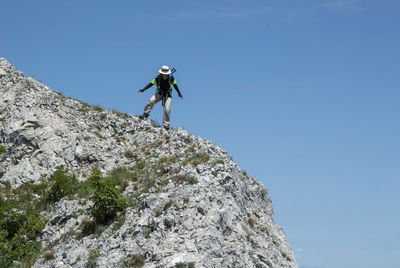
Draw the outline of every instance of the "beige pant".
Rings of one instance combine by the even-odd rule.
[[[163,115],[163,126],[165,127],[169,127],[170,125],[170,108],[172,99],[171,97],[167,97],[165,101]],[[147,105],[145,106],[144,113],[147,117],[149,115],[154,105],[160,101],[161,99],[162,101],[162,95],[157,93],[151,97]]]

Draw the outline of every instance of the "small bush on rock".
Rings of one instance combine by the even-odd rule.
[[[64,167],[60,166],[56,170],[50,178],[49,181],[50,187],[46,195],[46,199],[48,202],[55,203],[61,200],[62,198],[67,196],[72,197],[76,192],[77,194],[79,187],[80,189],[80,184],[77,178],[73,175],[68,174]]]
[[[6,148],[4,146],[0,145],[0,154],[3,154],[7,152]]]
[[[84,219],[83,219],[80,225],[81,233],[81,237],[85,237],[92,234],[96,231],[97,227],[96,223],[93,220],[86,218]]]
[[[44,252],[44,253],[42,257],[47,261],[56,259],[55,255],[53,251],[48,251]]]
[[[91,186],[93,190],[93,194],[91,199],[94,203],[90,210],[91,215],[95,218],[96,222],[100,224],[105,224],[109,222],[114,219],[118,212],[122,211],[128,206],[127,202],[121,193],[115,187],[115,183],[111,179],[107,178],[103,178],[101,172],[98,170],[94,170],[92,176],[87,180]]]
[[[78,190],[80,183],[74,175],[68,175],[63,166],[58,167],[49,180],[50,186],[46,199],[49,201],[54,203],[57,202],[66,196],[71,196],[75,194]]]
[[[138,254],[133,254],[129,259],[125,261],[125,263],[127,267],[136,268],[141,268],[145,264],[146,258],[145,256]]]
[[[128,158],[134,158],[135,156],[135,155],[131,150],[127,150],[126,152],[125,150],[125,157]]]

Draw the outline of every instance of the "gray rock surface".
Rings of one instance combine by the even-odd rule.
[[[180,128],[168,132],[150,121],[114,111],[104,110],[64,96],[32,78],[24,78],[23,74],[4,59],[0,57],[0,143],[8,151],[0,156],[0,166],[4,174],[0,179],[0,188],[8,182],[14,189],[28,182],[38,183],[44,175],[50,174],[60,165],[75,173],[80,181],[85,180],[95,167],[106,173],[117,167],[130,167],[142,159],[149,163],[156,163],[165,159],[173,159],[159,174],[156,185],[163,183],[163,189],[153,188],[137,197],[139,206],[131,206],[121,215],[119,225],[111,224],[101,233],[93,233],[89,226],[82,229],[83,223],[92,221],[88,213],[91,204],[90,200],[60,200],[50,214],[44,216],[49,220],[41,236],[42,248],[52,248],[55,260],[38,259],[33,267],[87,267],[90,257],[95,255],[96,267],[124,267],[131,256],[137,254],[146,257],[143,267],[174,267],[178,262],[191,263],[198,267],[298,267],[293,253],[281,228],[274,223],[272,202],[266,188],[254,178],[247,176],[223,149],[202,138],[197,138]],[[209,157],[201,163],[182,165],[189,153],[201,153]],[[177,175],[192,179],[194,183],[177,183],[170,174],[172,170],[177,170]],[[136,193],[131,183],[124,191],[125,197]],[[67,236],[72,232],[80,235]]]

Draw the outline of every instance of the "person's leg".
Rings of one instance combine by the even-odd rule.
[[[168,97],[165,102],[164,105],[163,122],[163,124],[164,128],[168,130],[170,126],[170,109],[172,98],[170,97]]]
[[[147,104],[144,109],[144,112],[142,116],[139,117],[141,118],[147,118],[149,115],[154,105],[162,99],[162,96],[160,94],[156,93],[156,94],[152,96]]]

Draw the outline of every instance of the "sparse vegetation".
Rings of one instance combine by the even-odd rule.
[[[45,260],[46,261],[52,260],[56,259],[56,258],[53,251],[49,250],[49,251],[44,252],[43,257]]]
[[[184,166],[190,165],[194,167],[209,161],[214,166],[218,164],[224,164],[224,160],[220,159],[210,161],[210,155],[197,146],[192,136],[187,135],[186,140],[190,147],[184,154],[168,154],[161,157],[156,154],[161,146],[171,139],[160,130],[160,138],[142,146],[137,141],[132,143],[136,146],[122,153],[126,158],[121,157],[120,164],[124,167],[119,167],[104,175],[97,169],[84,175],[89,178],[81,183],[74,174],[69,174],[65,167],[58,167],[54,173],[48,176],[48,180],[38,185],[26,184],[15,190],[1,188],[0,205],[0,267],[7,267],[16,261],[30,266],[40,253],[46,260],[50,260],[55,256],[47,252],[40,252],[41,246],[37,238],[47,221],[40,215],[47,215],[42,211],[49,210],[56,203],[63,199],[76,199],[86,197],[82,202],[90,200],[93,204],[89,209],[90,217],[83,219],[79,226],[74,227],[61,239],[80,239],[87,236],[100,234],[107,228],[111,227],[114,232],[125,223],[125,209],[129,206],[137,206],[143,199],[146,193],[154,193],[166,186],[171,187],[179,184],[188,186],[200,183],[190,172],[186,173]],[[174,207],[178,209],[186,208],[190,200],[188,196],[182,199],[166,200],[154,212],[157,217]],[[135,253],[124,262],[129,267],[143,267],[147,257]],[[92,250],[85,267],[96,267],[99,251]],[[100,133],[101,125],[91,125],[91,137],[104,138]],[[175,267],[195,267],[195,263],[177,263]],[[85,106],[80,110],[87,112],[89,108],[102,113],[102,108]],[[0,146],[0,155],[7,152],[4,146]],[[106,119],[107,114],[103,113],[96,116]],[[85,211],[79,210],[74,216],[78,217]],[[249,226],[254,226],[254,220],[248,219]],[[119,128],[114,127],[114,133],[117,134]],[[116,137],[120,141],[124,141],[123,137]],[[3,195],[4,191],[9,191],[9,195]],[[122,194],[125,190],[126,197]],[[68,253],[63,252],[63,257]],[[81,139],[89,139],[88,136]],[[128,235],[124,232],[124,238]]]
[[[169,209],[169,208],[175,204],[173,200],[170,200],[164,204],[163,211],[165,211]]]
[[[85,106],[81,108],[80,111],[84,113],[86,113],[90,111],[89,107]]]
[[[117,111],[116,110],[112,110],[112,113],[121,118],[126,119],[130,117],[130,115],[126,113]]]
[[[124,213],[121,213],[116,219],[114,222],[114,224],[112,228],[113,232],[114,232],[120,229],[125,222],[125,220],[126,218]]]
[[[104,139],[104,136],[99,132],[97,131],[93,133],[100,139]]]
[[[102,107],[98,106],[92,106],[93,109],[98,112],[103,112],[104,110]]]
[[[198,180],[197,179],[193,177],[189,177],[186,175],[178,175],[170,178],[170,180],[174,182],[174,183],[181,184],[186,184],[184,183],[193,184],[197,184],[198,182]]]
[[[81,223],[79,228],[81,231],[81,238],[88,236],[96,232],[97,226],[96,222],[91,219],[87,218],[84,218]]]
[[[293,261],[291,257],[285,252],[281,252],[281,254],[284,258],[290,262],[292,262]]]
[[[189,164],[193,166],[196,166],[204,163],[209,161],[210,157],[207,153],[201,152],[200,153],[196,153],[192,155],[192,156],[187,159],[183,161],[182,165],[184,165],[184,166]]]
[[[224,165],[224,161],[225,160],[219,159],[214,161],[212,166],[214,166],[218,164],[220,164]]]
[[[125,150],[125,157],[128,158],[134,158],[135,156],[135,155],[131,150],[127,150],[126,152]]]
[[[151,148],[156,149],[154,148],[159,148],[162,144],[162,140],[159,140],[151,144]]]
[[[123,137],[115,137],[116,142],[121,143],[125,141],[125,138]]]
[[[188,135],[183,138],[184,142],[188,144],[192,142],[193,142],[193,138],[189,135]]]
[[[191,184],[197,184],[198,182],[198,180],[197,179],[193,177],[189,177],[187,180],[188,183]]]
[[[183,200],[184,204],[185,204],[189,203],[190,199],[189,197],[185,197]]]
[[[135,182],[138,180],[138,176],[136,172],[128,170],[126,167],[118,167],[111,171],[108,175],[108,176],[117,186],[121,192],[123,192],[129,184],[129,182]]]
[[[184,262],[179,262],[175,264],[175,267],[178,268],[195,268],[195,262],[188,262],[190,263]]]
[[[63,101],[67,100],[67,98],[63,93],[59,92],[56,93],[58,98]]]
[[[95,220],[87,218],[82,221],[78,230],[72,229],[65,235],[63,239],[70,237],[81,238],[93,234],[101,234],[109,223],[120,213],[113,226],[114,231],[124,224],[125,216],[123,210],[127,206],[127,202],[117,187],[122,185],[130,180],[135,181],[137,174],[124,168],[119,168],[112,171],[108,177],[103,177],[99,170],[94,170],[87,182],[79,182],[74,174],[70,174],[62,167],[58,167],[54,173],[48,177],[48,181],[44,175],[42,183],[35,185],[27,183],[16,189],[11,189],[10,185],[1,189],[0,204],[0,267],[11,267],[15,261],[20,262],[20,267],[30,267],[38,256],[41,249],[41,245],[37,238],[46,223],[46,219],[41,216],[41,212],[47,210],[63,198],[77,198],[89,196],[94,204],[90,211]],[[95,267],[97,257],[97,253],[92,251],[86,267]],[[51,260],[55,258],[54,253],[50,250],[42,254],[44,260]],[[145,166],[141,164],[137,168],[138,173]],[[86,200],[79,200],[80,204],[85,204]],[[84,211],[76,212],[76,217]],[[138,263],[137,259],[131,263]]]
[[[249,218],[248,220],[248,224],[253,228],[255,224],[255,220],[253,218]]]
[[[162,211],[158,209],[158,210],[155,211],[155,217],[157,217],[161,216],[162,212]]]
[[[97,267],[97,259],[100,255],[98,251],[99,250],[91,250],[89,254],[88,261],[85,266],[87,268],[93,268]]]
[[[141,268],[145,264],[146,258],[144,255],[136,254],[134,254],[126,260],[125,260],[124,264],[126,267],[137,268]]]

